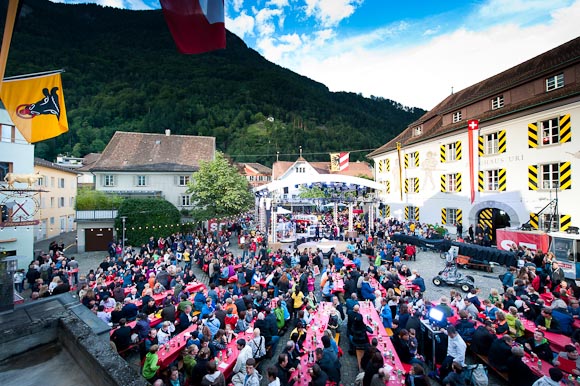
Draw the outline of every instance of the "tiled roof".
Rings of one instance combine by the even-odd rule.
[[[36,157],[34,159],[34,165],[36,166],[40,166],[49,168],[57,170],[74,174],[78,174],[77,169],[73,169],[65,167],[49,161]]]
[[[243,164],[257,171],[258,173],[266,175],[271,175],[272,171],[272,169],[266,166],[259,163],[245,163]]]
[[[522,110],[536,105],[548,103],[580,94],[580,82],[566,84],[563,88],[546,93],[536,94],[516,104],[509,104],[500,109],[487,111],[477,116],[471,116],[457,123],[443,126],[442,121],[443,115],[492,97],[508,90],[537,79],[546,77],[580,62],[580,37],[579,37],[507,70],[458,92],[450,95],[416,121],[412,123],[399,135],[384,145],[367,155],[367,157],[373,157],[396,148],[397,141],[407,145],[425,141],[443,134],[451,133],[459,129],[466,128],[467,119],[478,119],[483,122],[508,113]],[[422,125],[422,135],[413,137],[412,132],[418,125]]]
[[[89,153],[83,157],[83,166],[77,169],[79,171],[84,172],[88,172],[95,162],[97,162],[100,157],[102,153]]]
[[[330,162],[309,162],[301,158],[300,161],[306,162],[316,170],[320,174],[337,174],[358,177],[362,175],[372,179],[373,175],[370,165],[366,162],[359,161],[353,162],[354,161],[349,162],[349,167],[345,170],[341,172],[330,172]],[[295,162],[285,161],[278,161],[273,164],[273,170],[272,179],[274,180],[278,179],[291,167],[295,164]]]
[[[149,172],[190,172],[197,171],[200,165],[200,161],[210,161],[214,159],[215,151],[215,137],[209,137],[125,132],[117,131],[108,144],[100,157],[89,170],[94,171]]]

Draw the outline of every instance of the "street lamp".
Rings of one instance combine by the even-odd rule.
[[[123,216],[121,217],[122,221],[122,253],[124,256],[125,252],[125,225],[127,217],[125,216]]]

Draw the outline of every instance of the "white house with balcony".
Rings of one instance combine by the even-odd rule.
[[[156,197],[163,198],[173,204],[179,210],[192,208],[191,195],[187,194],[188,184],[193,173],[198,170],[201,161],[212,161],[215,157],[215,137],[172,135],[170,131],[166,130],[165,134],[138,133],[117,131],[98,159],[89,169],[94,176],[96,190],[125,197]],[[83,220],[77,216],[80,228],[91,229],[106,238],[110,236],[106,224],[110,224],[111,232],[115,215],[109,219],[102,218],[88,219]],[[79,250],[82,243],[83,233],[79,233]],[[95,227],[91,222],[99,223],[99,227]]]

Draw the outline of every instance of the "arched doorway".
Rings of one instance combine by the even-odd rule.
[[[484,232],[489,232],[490,239],[492,244],[495,243],[496,237],[496,230],[503,228],[510,227],[510,217],[508,213],[503,210],[498,208],[488,207],[480,210],[477,215],[477,224],[481,226],[484,230]]]

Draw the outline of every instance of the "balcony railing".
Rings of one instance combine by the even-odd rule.
[[[76,211],[76,221],[84,221],[105,220],[111,220],[116,218],[119,210],[85,210],[81,211]]]

